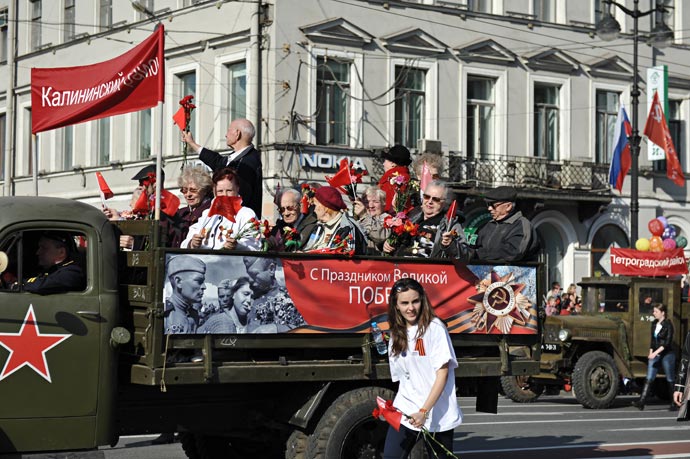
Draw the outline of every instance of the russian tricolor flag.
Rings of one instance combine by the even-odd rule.
[[[615,188],[621,193],[625,176],[626,176],[631,166],[631,146],[629,141],[629,137],[632,133],[632,127],[625,110],[623,104],[621,104],[616,122],[613,141],[614,145],[609,173],[609,184]]]

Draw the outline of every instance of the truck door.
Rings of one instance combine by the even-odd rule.
[[[668,307],[669,318],[673,316],[672,306],[669,302],[669,293],[667,289],[659,283],[647,282],[633,282],[633,288],[634,294],[632,299],[633,315],[633,322],[632,330],[634,334],[633,356],[646,359],[649,350],[651,335],[651,324],[654,319],[652,312],[654,303],[662,303]]]
[[[0,412],[0,452],[52,450],[86,448],[95,447],[96,416],[99,382],[100,344],[103,319],[100,314],[99,289],[96,281],[95,260],[97,233],[88,227],[64,227],[34,228],[9,228],[0,235],[0,249],[8,255],[8,265],[2,274],[2,288],[0,292],[0,391],[2,395],[2,408]],[[39,265],[40,251],[50,250],[40,245],[52,236],[63,241],[72,263],[80,268],[85,275],[85,283],[66,292],[52,293],[31,293],[26,290],[33,277],[47,270]]]

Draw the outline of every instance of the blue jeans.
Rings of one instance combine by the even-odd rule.
[[[668,352],[662,356],[658,356],[651,360],[648,360],[648,367],[647,380],[652,381],[655,379],[660,368],[663,367],[666,379],[669,382],[674,382],[675,374],[675,352]]]
[[[450,458],[437,443],[432,440],[425,439],[422,433],[407,428],[402,424],[397,432],[393,427],[389,427],[386,438],[384,449],[384,459],[406,459],[413,448],[418,441],[424,441],[429,458]],[[453,452],[453,430],[450,430],[442,432],[430,433],[435,438],[437,442],[443,445],[448,451]]]

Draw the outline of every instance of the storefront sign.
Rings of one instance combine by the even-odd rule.
[[[612,274],[635,276],[657,276],[680,275],[688,273],[687,261],[682,248],[660,252],[645,252],[632,249],[615,248],[611,247],[611,270]]]

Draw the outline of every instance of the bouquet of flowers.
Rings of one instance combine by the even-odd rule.
[[[418,224],[413,223],[404,212],[399,212],[394,216],[389,216],[385,218],[383,224],[385,228],[391,229],[391,234],[387,240],[388,244],[394,247],[398,247],[404,245],[408,245],[417,234],[418,236],[419,228]]]
[[[224,242],[232,238],[238,241],[243,238],[254,238],[258,240],[261,240],[265,238],[266,229],[264,228],[269,227],[267,220],[263,224],[258,219],[253,218],[248,221],[235,233],[231,227],[227,228],[222,225],[219,228],[217,238],[220,242]],[[202,237],[208,238],[204,227],[202,229]]]
[[[315,253],[338,254],[350,256],[354,255],[354,243],[352,234],[349,234],[344,238],[337,234],[336,233],[328,247],[314,250],[310,250],[309,253]]]

